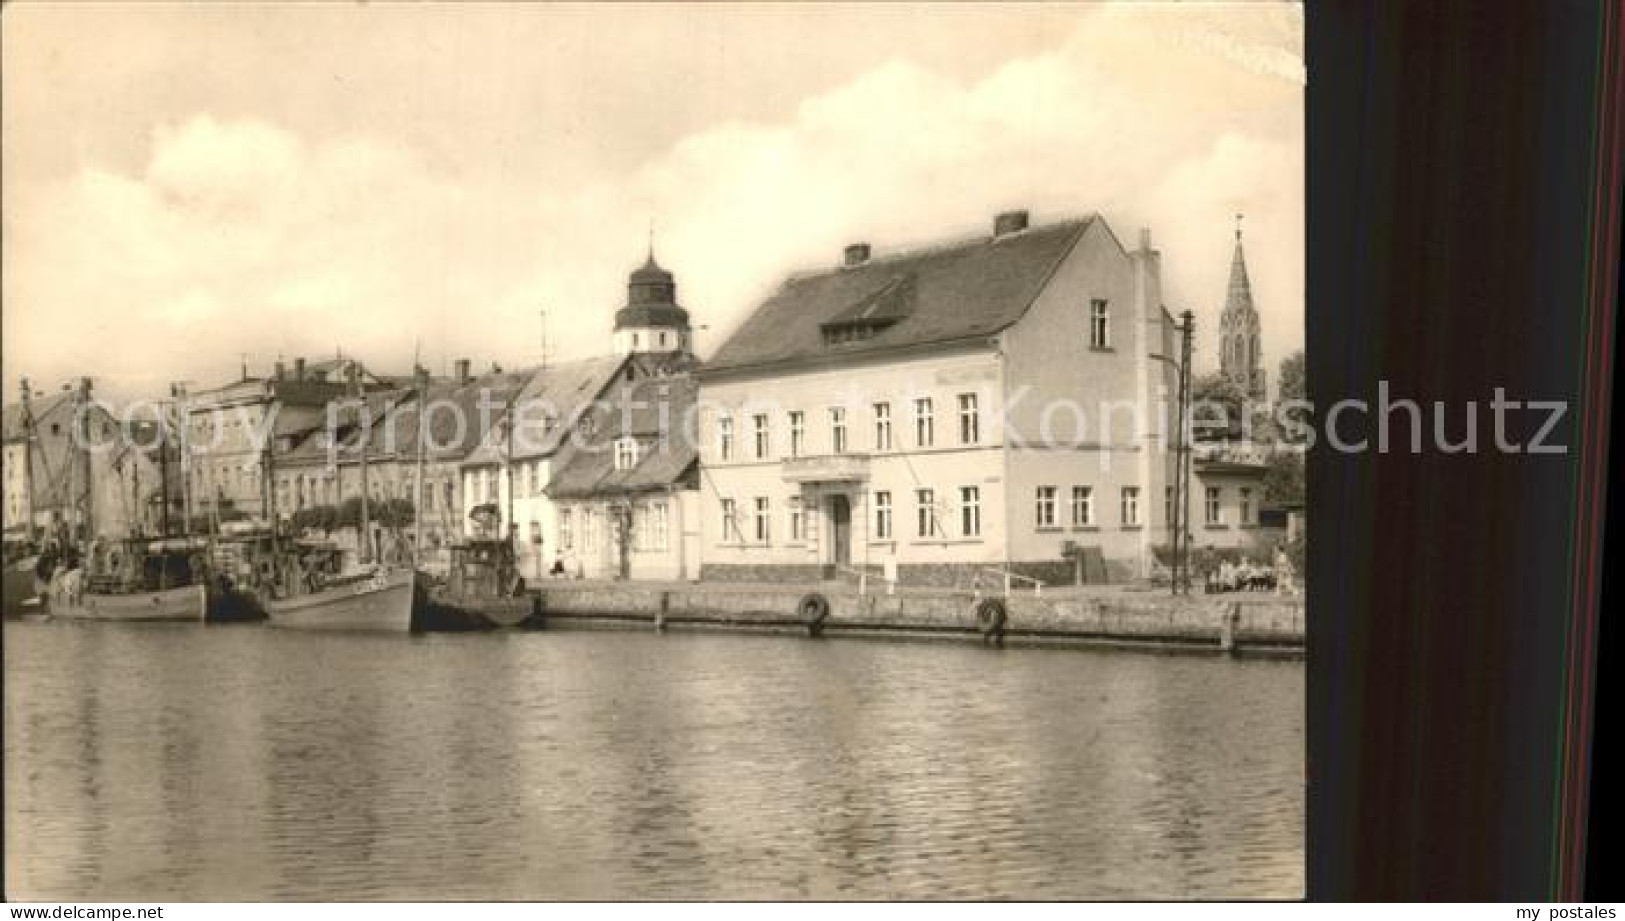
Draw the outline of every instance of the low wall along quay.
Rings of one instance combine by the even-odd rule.
[[[817,635],[914,635],[1016,644],[1127,644],[1219,650],[1300,653],[1305,640],[1302,597],[1241,593],[1174,597],[1163,591],[1048,591],[1036,595],[1030,591],[979,597],[963,591],[859,592],[850,585],[758,586],[703,584],[637,584],[622,582],[551,583],[536,590],[548,628],[729,629],[788,632]],[[989,596],[1003,602],[1004,617],[997,620],[977,608]],[[827,613],[803,607],[809,594],[818,593],[827,603]]]

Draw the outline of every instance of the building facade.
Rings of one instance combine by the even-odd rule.
[[[700,570],[698,460],[693,429],[697,384],[690,373],[638,373],[629,381],[622,377],[593,427],[593,437],[575,448],[555,472],[545,492],[556,505],[555,567],[561,575],[600,579],[684,580],[698,578]]]
[[[363,390],[379,390],[388,386],[351,359],[341,358],[311,363],[300,357],[290,369],[278,361],[272,376],[244,378],[213,389],[180,397],[186,422],[183,447],[188,508],[197,525],[214,519],[244,516],[264,520],[275,497],[268,493],[264,476],[268,450],[286,453],[327,425],[328,404],[345,399],[354,392],[353,374]]]
[[[1155,543],[1167,541],[1164,495],[1172,462],[1165,436],[1175,370],[1150,356],[1174,354],[1172,320],[1160,301],[1160,259],[1144,231],[1138,249],[1127,251],[1099,216],[1031,228],[1023,211],[998,216],[992,236],[874,260],[868,244],[853,244],[837,269],[791,278],[747,319],[700,373],[699,415],[702,569],[705,579],[801,580],[870,571],[901,582],[964,585],[1010,572],[1054,583],[1076,580],[1083,559],[1099,559],[1110,579],[1149,574]]]
[[[162,534],[166,499],[177,502],[179,482],[164,456],[166,430],[158,419],[126,423],[93,398],[88,380],[50,394],[29,392],[26,399],[4,407],[4,521],[7,540],[69,535],[88,535],[114,538]],[[164,473],[171,474],[166,488]]]

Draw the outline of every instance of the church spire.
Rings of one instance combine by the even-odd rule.
[[[1260,337],[1260,321],[1254,305],[1244,254],[1241,223],[1244,215],[1236,213],[1235,242],[1225,301],[1220,323],[1221,331],[1220,356],[1222,374],[1246,390],[1253,399],[1262,401],[1265,397],[1265,376],[1261,364]]]

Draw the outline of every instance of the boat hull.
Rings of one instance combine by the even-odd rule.
[[[0,576],[0,587],[3,591],[3,598],[0,602],[0,612],[7,618],[27,616],[43,613],[44,604],[32,559],[25,562],[6,566]]]
[[[538,603],[532,597],[472,598],[460,596],[444,590],[436,590],[429,593],[427,629],[438,631],[493,629],[519,629],[534,628],[540,625]]]
[[[171,589],[124,594],[70,593],[60,584],[54,584],[46,599],[50,615],[55,618],[95,621],[126,622],[205,622],[208,605],[205,588],[198,584]]]
[[[414,573],[408,569],[382,575],[289,598],[264,601],[264,607],[272,625],[284,628],[316,630],[395,632],[410,632],[418,628],[415,615],[421,606],[421,594]]]

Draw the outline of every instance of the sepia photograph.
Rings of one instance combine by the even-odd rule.
[[[0,10],[4,506],[4,890],[9,901],[153,904],[170,902],[1292,900],[1306,895],[1306,451],[1318,438],[1305,387],[1305,12],[1298,2],[776,3],[128,3],[34,0]]]

